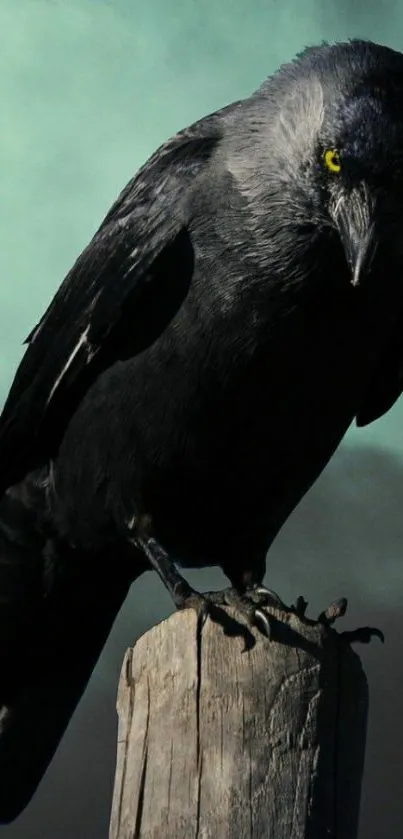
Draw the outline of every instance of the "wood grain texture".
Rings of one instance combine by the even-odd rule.
[[[179,612],[144,635],[125,656],[118,693],[119,728],[116,773],[109,839],[333,839],[353,839],[357,836],[359,804],[364,755],[368,699],[367,683],[358,657],[334,630],[287,613],[268,608],[273,631],[270,642],[254,630],[255,645],[245,650],[245,637],[226,633],[221,625],[208,620],[200,634],[193,611]],[[228,609],[229,631],[236,626]]]

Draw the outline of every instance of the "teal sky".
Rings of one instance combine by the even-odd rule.
[[[2,166],[0,244],[0,401],[4,399],[21,352],[21,343],[126,181],[157,146],[178,128],[240,96],[247,95],[264,77],[306,44],[360,35],[370,37],[398,48],[403,12],[397,1],[380,5],[363,0],[328,2],[287,2],[283,0],[169,0],[67,0],[0,0],[0,86],[1,104],[0,158]],[[389,416],[364,431],[349,433],[355,444],[375,443],[393,449],[399,457],[403,452],[403,402]]]
[[[123,186],[160,143],[190,122],[254,90],[268,74],[306,45],[357,36],[370,38],[403,50],[403,3],[395,0],[173,0],[0,0],[0,404],[4,399],[22,353],[22,343]],[[372,735],[362,839],[401,837],[401,795],[377,767],[390,766],[393,750],[402,762],[401,690],[393,692],[401,708],[391,715],[382,684],[401,668],[400,620],[403,583],[403,527],[400,523],[403,492],[403,397],[388,415],[365,429],[351,429],[341,451],[283,531],[270,554],[271,583],[287,600],[302,592],[319,608],[346,591],[353,596],[355,609],[349,624],[376,622],[375,612],[396,627],[397,643],[381,652],[376,646],[362,652],[376,695],[372,720],[382,720],[382,727]],[[22,820],[4,832],[11,839],[36,839],[56,835],[61,839],[106,836],[110,786],[115,747],[114,712],[117,674],[125,647],[142,631],[173,609],[158,580],[147,574],[130,597],[95,675],[91,687],[38,797]],[[192,581],[208,589],[219,583],[219,576],[193,573]],[[100,729],[109,741],[107,760]],[[83,757],[86,743],[96,759]],[[385,722],[390,718],[390,732],[385,738]],[[73,795],[77,816],[68,805]],[[107,691],[108,707],[104,710],[103,691]],[[100,789],[105,796],[99,808]],[[381,815],[378,802],[386,804]]]

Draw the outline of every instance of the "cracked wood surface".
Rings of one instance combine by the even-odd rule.
[[[358,656],[329,628],[271,608],[272,638],[271,642],[253,630],[255,645],[245,651],[245,637],[225,633],[222,626],[209,620],[198,634],[196,617],[193,611],[178,612],[145,634],[125,656],[118,693],[119,728],[116,771],[109,839],[333,839],[356,839],[364,754],[368,700],[366,679]],[[238,627],[227,609],[228,631]]]

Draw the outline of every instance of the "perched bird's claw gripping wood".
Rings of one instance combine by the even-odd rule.
[[[151,566],[158,574],[171,595],[177,609],[193,608],[198,616],[200,629],[202,628],[208,616],[214,619],[217,614],[215,607],[224,606],[233,606],[247,621],[252,626],[256,626],[270,639],[270,627],[269,616],[258,606],[273,605],[282,609],[284,605],[276,593],[260,584],[247,586],[244,591],[239,591],[233,587],[218,591],[200,593],[193,589],[180,573],[166,551],[152,535],[151,518],[147,516],[143,516],[133,520],[133,524],[136,528],[135,535],[129,539],[136,547],[141,549],[149,561]]]
[[[218,617],[215,606],[231,606],[246,619],[249,626],[257,626],[266,637],[271,639],[270,615],[260,607],[272,606],[286,613],[291,611],[303,620],[308,604],[304,597],[299,596],[295,604],[289,607],[285,605],[277,593],[260,584],[250,586],[241,592],[234,588],[201,593],[193,589],[179,572],[166,551],[151,534],[151,518],[145,516],[137,520],[137,531],[132,540],[136,547],[140,547],[170,593],[175,604],[178,609],[193,608],[198,615],[199,631],[203,628],[207,617],[214,619]],[[339,598],[318,615],[317,622],[329,627],[339,618],[346,614],[347,606],[347,598]],[[384,642],[384,635],[378,628],[362,627],[355,630],[341,633],[340,637],[347,643],[357,642],[368,643],[374,635]]]

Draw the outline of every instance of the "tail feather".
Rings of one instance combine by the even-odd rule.
[[[86,556],[68,555],[61,564],[62,572],[56,576],[50,591],[44,589],[43,559],[25,546],[12,544],[3,532],[0,536],[0,822],[4,824],[14,820],[28,804],[42,778],[86,686],[120,608],[125,599],[134,576],[131,565],[118,559],[112,564],[104,559],[90,560]]]

